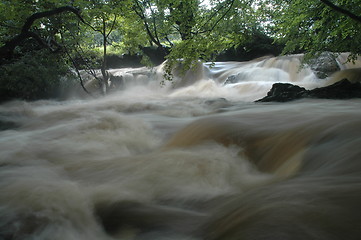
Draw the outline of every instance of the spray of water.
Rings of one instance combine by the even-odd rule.
[[[318,79],[310,69],[299,69],[301,55],[290,57],[260,59],[252,62],[236,63],[199,64],[199,68],[184,75],[175,75],[174,83],[168,83],[163,87],[159,85],[162,66],[149,72],[143,69],[129,69],[111,70],[123,80],[121,90],[101,99],[87,100],[71,100],[63,102],[45,101],[29,102],[15,101],[0,105],[0,190],[0,239],[98,239],[176,240],[289,239],[358,239],[361,234],[360,222],[361,178],[361,117],[359,100],[336,101],[332,100],[301,100],[287,104],[253,103],[256,99],[264,96],[274,82],[290,82],[310,88],[326,85],[336,78]]]

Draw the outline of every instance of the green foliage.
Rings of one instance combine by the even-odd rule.
[[[305,1],[301,0],[210,0],[208,5],[201,4],[202,0],[121,0],[107,0],[99,1],[77,0],[72,2],[73,6],[82,10],[81,14],[86,23],[80,22],[77,16],[71,13],[64,13],[35,21],[31,30],[47,41],[55,41],[64,47],[62,51],[52,55],[34,40],[28,40],[16,49],[15,59],[0,67],[5,77],[1,79],[1,92],[27,99],[33,99],[36,94],[45,97],[60,85],[59,76],[68,72],[73,59],[78,67],[104,68],[106,54],[139,54],[144,47],[170,48],[166,63],[167,77],[171,79],[171,70],[176,66],[182,65],[183,72],[194,66],[199,61],[213,61],[217,54],[227,49],[238,48],[245,52],[269,48],[270,37],[276,38],[278,42],[285,45],[284,53],[306,52],[311,56],[323,51],[343,52],[350,51],[355,55],[361,53],[361,32],[360,23],[343,14],[332,9],[318,0]],[[2,0],[0,4],[0,46],[20,32],[23,24],[31,14],[56,8],[70,3],[57,0]],[[361,6],[358,0],[334,0],[333,3],[361,17]],[[144,56],[143,63],[150,63],[150,59]],[[21,69],[17,74],[16,69]]]
[[[31,100],[46,98],[59,98],[63,90],[75,82],[68,78],[70,72],[64,49],[62,51],[52,52],[33,38],[29,38],[20,43],[15,49],[12,59],[8,60],[1,59],[0,68],[2,75],[0,79],[0,101],[16,98]],[[20,33],[22,27],[26,21],[32,14],[41,12],[51,10],[57,7],[64,6],[62,1],[48,0],[41,1],[31,0],[5,0],[0,2],[0,47],[7,41],[13,38]],[[54,41],[60,44],[65,42],[70,43],[70,40],[65,41],[61,38],[61,34],[66,31],[71,31],[75,35],[79,32],[77,23],[80,22],[73,13],[64,13],[45,18],[37,19],[32,25],[30,30],[46,43]]]
[[[0,66],[0,71],[3,75],[0,79],[0,91],[1,101],[17,98],[18,99],[33,100],[45,98],[59,98],[64,90],[75,84],[74,79],[68,69],[68,68],[61,59],[59,55],[50,54],[46,49],[41,51],[35,51],[27,53],[18,60],[12,63],[6,64]]]
[[[214,35],[205,37],[201,35],[199,35],[190,39],[181,41],[176,45],[172,48],[170,53],[167,57],[167,60],[165,68],[166,72],[165,76],[166,80],[171,80],[172,76],[171,72],[174,67],[179,64],[182,64],[182,71],[184,72],[196,66],[199,60],[208,61],[213,61],[217,55],[223,50],[232,45],[232,43],[225,37],[218,36]]]
[[[212,61],[217,54],[225,49],[246,43],[257,26],[257,15],[251,5],[253,1],[249,0],[212,0],[208,6],[202,5],[200,0],[184,0],[180,1],[170,0],[127,0],[119,1],[115,0],[95,1],[80,0],[73,2],[74,6],[82,10],[82,16],[87,24],[80,23],[76,16],[72,14],[63,14],[54,16],[36,21],[32,29],[45,39],[54,39],[65,47],[62,57],[69,56],[76,61],[76,66],[84,68],[89,67],[103,68],[105,64],[105,55],[109,53],[127,53],[136,54],[140,52],[142,47],[155,45],[159,47],[169,46],[171,50],[167,58],[167,66],[169,70],[182,59],[182,64],[186,70],[193,66],[199,59],[205,61]],[[36,12],[47,10],[61,6],[65,3],[57,0],[45,0],[41,1],[31,0],[10,0],[0,3],[10,6],[11,11],[4,13],[4,17],[9,23],[16,22],[12,36],[19,32],[21,25],[27,17]],[[9,30],[9,26],[3,26],[0,31],[2,41],[6,41],[5,32]],[[29,51],[33,51],[37,48],[24,48],[19,57]],[[150,63],[150,59],[144,56],[143,63]]]
[[[146,46],[149,44],[148,37],[143,24],[139,18],[134,12],[127,10],[122,15],[119,19],[119,25],[117,30],[121,36],[121,42],[112,45],[121,47],[124,53],[129,53],[134,54],[140,52],[139,46]]]
[[[35,6],[34,1],[25,1],[27,0],[22,1],[4,0],[0,2],[0,44],[4,43],[7,40],[16,34],[18,34],[21,29],[23,23],[25,22],[26,18],[30,16],[35,10]]]
[[[149,40],[157,45],[165,45],[171,47],[170,53],[167,57],[166,72],[167,79],[171,79],[171,69],[181,61],[184,71],[194,66],[198,60],[208,61],[212,61],[217,54],[228,48],[240,45],[245,44],[253,33],[254,29],[258,26],[256,12],[251,6],[252,1],[242,0],[213,0],[209,6],[201,5],[199,0],[181,1],[176,1],[172,0],[162,1],[142,0],[144,1],[136,1],[139,13],[138,14],[143,21],[148,33]]]
[[[342,13],[336,11],[318,0],[314,0],[304,1],[300,0],[292,1],[269,1],[273,8],[271,15],[274,22],[274,30],[279,40],[287,45],[283,53],[303,52],[307,53],[309,57],[324,51],[341,52],[350,52],[355,55],[361,53],[361,45],[359,44],[361,40],[361,24]],[[361,6],[359,0],[338,0],[332,2],[338,6],[351,12],[361,17]]]

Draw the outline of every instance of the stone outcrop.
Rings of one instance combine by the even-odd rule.
[[[264,98],[258,100],[255,102],[286,102],[295,100],[303,98],[309,98],[332,99],[344,99],[361,98],[361,82],[356,82],[352,83],[346,79],[340,81],[328,86],[314,89],[312,90],[306,90],[305,88],[294,85],[287,83],[279,83],[273,84],[271,89]]]
[[[340,70],[339,64],[337,63],[336,59],[337,55],[334,53],[328,52],[324,52],[319,55],[319,56],[315,58],[310,60],[310,62],[308,63],[310,67],[318,78],[322,79],[326,78],[330,76],[334,73]]]

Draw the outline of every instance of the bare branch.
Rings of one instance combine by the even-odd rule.
[[[82,88],[85,92],[91,96],[93,95],[86,89],[86,88],[84,84],[83,79],[80,73],[78,67],[77,69],[75,61],[70,54],[67,49],[65,51],[68,57],[71,61],[76,72]]]
[[[165,38],[165,40],[171,45],[169,46],[174,46],[173,41],[172,43],[168,37],[167,35]]]
[[[87,73],[91,75],[99,82],[101,82],[101,79],[97,77],[96,71],[92,68],[88,62],[84,57],[82,57],[86,55],[84,51],[81,47],[81,46],[77,40],[76,40],[75,36],[71,34],[71,35],[76,42],[76,46],[78,46],[79,50],[75,47],[74,48],[74,49],[76,53],[80,58],[83,63],[85,64],[86,68],[87,69],[84,69]]]
[[[85,22],[81,15],[80,14],[80,10],[76,8],[69,6],[65,6],[63,7],[55,8],[55,9],[47,11],[41,12],[36,13],[27,18],[27,19],[21,30],[22,32],[26,32],[29,31],[35,20],[46,17],[48,17],[59,14],[65,12],[71,12],[75,14],[84,24]]]
[[[117,15],[114,14],[114,19],[111,27],[107,35],[106,36],[107,39],[111,33],[114,29],[116,23]]]
[[[151,41],[157,45],[158,47],[163,48],[163,47],[160,42],[158,38],[157,40],[153,35],[151,31],[148,23],[146,19],[146,16],[144,15],[144,11],[138,0],[135,0],[136,6],[133,8],[137,15],[142,19],[148,35]]]
[[[97,32],[101,33],[102,35],[102,30],[100,29],[98,29],[93,26],[89,23],[84,21],[83,23],[94,31]]]
[[[214,29],[223,18],[229,13],[232,8],[234,4],[235,0],[230,0],[230,4],[228,8],[222,15],[211,27],[211,28],[208,29],[201,32],[196,32],[196,34],[200,34],[213,31]],[[220,7],[216,12],[212,14],[209,20],[209,21],[220,11],[224,8],[225,8],[225,5],[224,5]],[[204,23],[203,27],[205,25]]]
[[[154,12],[151,5],[149,1],[147,1],[147,2],[149,6],[149,8],[152,14],[151,13],[152,18],[154,34],[156,39],[159,44],[160,42],[158,35],[156,24],[156,20]]]

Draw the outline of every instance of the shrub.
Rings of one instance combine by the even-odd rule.
[[[65,89],[74,84],[74,79],[68,67],[59,54],[54,54],[50,53],[46,50],[42,50],[40,51],[34,51],[26,53],[19,59],[11,63],[8,63],[0,66],[1,77],[0,80],[0,101],[5,101],[13,99],[34,100],[41,99],[60,98]]]

